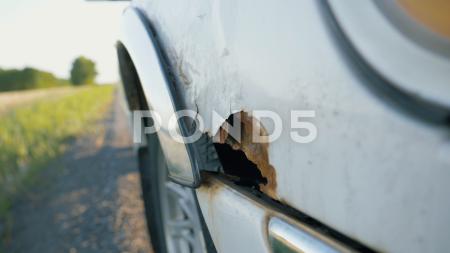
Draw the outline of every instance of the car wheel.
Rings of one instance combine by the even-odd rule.
[[[156,134],[151,134],[147,136],[147,145],[139,150],[139,154],[141,179],[147,222],[154,250],[159,253],[192,253],[215,252],[215,250],[203,219],[194,190],[177,184],[168,179],[166,163],[158,138]]]

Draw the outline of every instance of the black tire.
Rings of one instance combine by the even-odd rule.
[[[156,134],[147,135],[147,146],[139,148],[139,168],[141,175],[141,182],[147,223],[153,248],[156,253],[165,253],[169,252],[166,237],[166,233],[163,218],[163,212],[160,188],[161,182],[157,181],[167,176],[165,170],[157,169],[163,164],[165,165],[164,156],[160,146],[159,140]],[[215,253],[216,251],[203,217],[194,190],[195,204],[201,225],[206,252]],[[164,176],[160,174],[164,172]]]
[[[147,221],[147,225],[153,249],[157,253],[163,253],[167,252],[163,227],[161,210],[158,206],[159,198],[159,188],[156,183],[152,183],[152,179],[160,178],[157,169],[151,169],[155,168],[154,162],[155,160],[151,158],[154,157],[160,152],[156,149],[152,149],[147,146],[139,149],[139,168],[141,176],[141,186],[145,209],[145,213]],[[148,144],[155,141],[159,145],[157,138],[148,138]],[[156,146],[156,143],[152,144]]]

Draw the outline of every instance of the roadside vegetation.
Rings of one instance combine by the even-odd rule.
[[[39,70],[34,68],[27,67],[21,70],[15,69],[0,69],[0,91],[9,91],[16,90],[35,89],[42,88],[57,87],[66,86],[70,84],[67,80],[61,79],[56,77],[51,73]]]
[[[70,92],[66,92],[59,97],[48,99],[42,99],[20,106],[16,106],[0,115],[0,230],[4,230],[8,223],[9,211],[12,201],[16,195],[28,187],[41,168],[45,167],[50,161],[58,156],[64,149],[65,144],[71,139],[91,128],[101,119],[112,101],[114,88],[112,85],[106,86],[94,86],[72,87]]]
[[[21,90],[68,86],[73,85],[78,86],[80,85],[95,84],[95,79],[97,75],[95,62],[85,57],[80,56],[73,61],[70,73],[70,79],[68,80],[56,77],[52,73],[36,69],[37,68],[26,67],[22,69],[4,69],[0,68],[0,92],[6,91]]]
[[[72,66],[70,74],[70,80],[73,85],[95,84],[95,78],[97,75],[96,67],[95,66],[95,62],[85,57],[81,56],[77,58],[76,58],[72,64]]]

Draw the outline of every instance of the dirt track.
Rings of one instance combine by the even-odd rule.
[[[116,101],[104,122],[105,129],[77,139],[60,159],[52,163],[42,174],[41,183],[16,203],[13,212],[14,223],[10,239],[5,252],[49,253],[58,252],[151,252],[145,221],[140,189],[138,169],[127,127],[125,116]]]

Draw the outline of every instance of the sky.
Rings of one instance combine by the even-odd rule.
[[[95,61],[99,74],[96,81],[103,82],[113,82],[119,80],[118,69],[115,48],[115,44],[119,37],[121,14],[127,3],[123,2],[88,2],[81,0],[0,0],[0,68],[22,68],[27,66],[49,71],[62,78],[68,78],[72,62],[78,56],[83,55]]]

